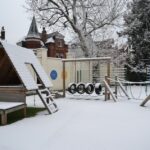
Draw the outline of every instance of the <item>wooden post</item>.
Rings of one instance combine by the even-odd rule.
[[[7,115],[4,111],[1,115],[1,124],[3,125],[7,124]]]
[[[146,74],[148,77],[148,68],[146,64]],[[145,89],[147,95],[147,83],[146,85],[146,91]],[[148,82],[147,76],[146,79]]]
[[[118,85],[117,80],[117,76],[115,76],[115,95],[117,99],[117,91],[118,93],[117,88],[117,83]]]
[[[65,61],[63,61],[63,97],[67,96],[66,95],[65,92],[66,90],[65,83],[66,85],[65,80]]]
[[[108,99],[108,91],[106,85],[105,87],[105,101],[109,100]],[[106,83],[108,80],[106,75],[105,78]]]
[[[115,103],[117,100],[110,87],[106,81],[104,80],[105,87],[106,87],[112,97]]]
[[[144,101],[140,104],[140,106],[144,106],[150,99],[150,95],[146,97]]]
[[[107,64],[107,77],[110,78],[110,59]],[[109,86],[110,86],[110,80],[108,79],[106,80]],[[108,100],[110,100],[110,93],[108,93]]]
[[[23,109],[23,114],[25,118],[27,114],[27,108],[25,106]]]

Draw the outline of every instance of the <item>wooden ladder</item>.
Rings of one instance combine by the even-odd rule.
[[[54,101],[54,100],[51,94],[49,89],[45,87],[46,88],[40,89],[39,90],[38,88],[37,93],[41,99],[45,107],[48,111],[49,114],[56,113],[54,112],[58,111],[58,108],[55,102]]]

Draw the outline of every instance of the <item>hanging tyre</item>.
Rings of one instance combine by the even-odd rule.
[[[77,92],[76,85],[75,83],[70,83],[68,86],[68,90],[71,94],[75,94]]]
[[[85,84],[85,92],[88,94],[92,94],[94,91],[94,85],[90,83],[86,83],[88,84]]]
[[[80,94],[84,94],[85,92],[85,84],[81,83],[78,83],[76,88],[78,93]]]
[[[101,83],[96,83],[95,86],[95,92],[97,95],[101,94],[102,90],[102,88]]]

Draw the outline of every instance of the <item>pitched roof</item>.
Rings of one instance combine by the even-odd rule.
[[[33,17],[29,30],[26,38],[36,38],[40,39],[40,37],[37,26],[35,17],[33,15]]]
[[[50,43],[54,43],[54,41],[55,43],[54,38],[58,39],[56,38],[60,39],[64,39],[64,36],[60,33],[57,31],[49,34],[47,34],[47,37],[46,44]]]
[[[52,85],[48,77],[38,60],[34,54],[34,52],[32,50],[24,48],[18,46],[14,46],[9,44],[5,42],[0,41],[0,46],[1,44],[3,48],[15,70],[17,74],[21,80],[23,84],[27,90],[34,90],[38,89],[38,87],[32,76],[31,72],[30,71],[28,67],[27,69],[27,64],[31,64],[40,78],[42,82],[45,86],[46,87],[51,87]]]
[[[50,43],[54,43],[55,42],[53,38],[51,37],[47,39],[46,44]]]
[[[60,33],[57,31],[52,33],[51,33],[46,36],[49,38],[56,36],[54,37],[58,38],[57,37],[60,39],[64,39],[64,36]]]

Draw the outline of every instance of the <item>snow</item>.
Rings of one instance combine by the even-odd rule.
[[[38,88],[37,85],[34,80],[31,73],[30,72],[26,65],[27,64],[32,64],[34,67],[37,73],[40,77],[40,78],[45,86],[46,87],[51,87],[52,85],[52,84],[49,79],[43,68],[41,67],[40,63],[37,59],[32,50],[23,48],[18,46],[11,45],[5,42],[1,42],[7,54],[11,60],[22,81],[27,89],[28,90],[33,90]]]
[[[66,59],[62,59],[62,61],[67,62],[81,61],[92,61],[96,60],[94,61],[99,60],[108,60],[108,61],[112,58],[110,57],[93,57],[91,58],[77,58],[71,59],[73,58]]]
[[[54,43],[55,42],[53,38],[51,37],[47,39],[46,44],[50,43]]]
[[[25,37],[28,38],[36,38],[40,40],[40,35],[39,35],[35,33],[31,34],[33,33],[29,34]]]
[[[150,129],[149,131],[150,121],[149,117],[150,115],[150,105],[148,102],[147,107],[140,107],[141,100],[128,100],[125,98],[120,98],[116,103],[112,100],[108,101],[104,101],[104,97],[86,96],[79,96],[66,95],[68,97],[56,100],[56,102],[59,108],[58,112],[51,115],[47,115],[47,111],[44,111],[38,114],[37,116],[23,119],[12,124],[0,127],[0,150],[42,150],[40,149],[47,150],[51,149],[54,150],[150,150]],[[34,103],[38,107],[44,107],[41,101],[40,102],[37,96],[33,97],[31,96],[27,98],[27,102],[28,106],[34,106]],[[136,94],[136,91],[133,92]],[[35,97],[35,101],[33,100]]]
[[[0,102],[0,110],[1,110],[5,109],[3,110],[8,109],[14,107],[19,106],[25,103],[15,102]]]

